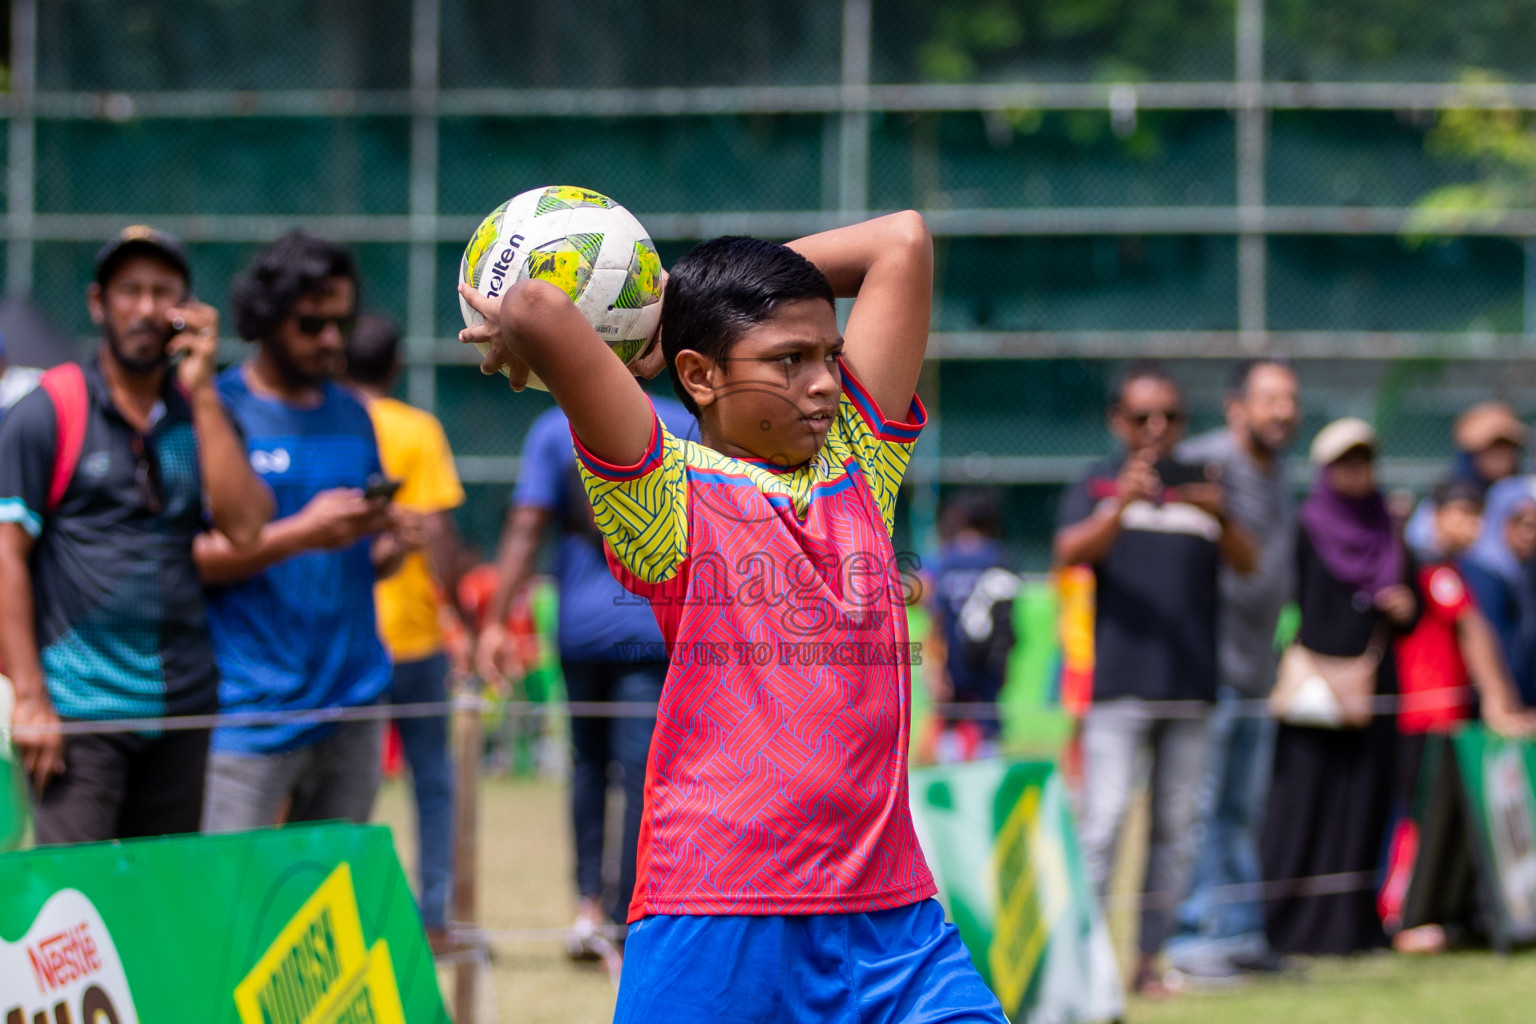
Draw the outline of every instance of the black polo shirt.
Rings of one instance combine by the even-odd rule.
[[[1131,697],[1149,700],[1214,700],[1217,686],[1217,622],[1220,525],[1213,516],[1187,503],[1136,501],[1123,510],[1121,532],[1101,562],[1092,566],[1096,581],[1094,701]],[[1058,513],[1058,529],[1087,519],[1102,501],[1112,498],[1123,458],[1098,463],[1063,494]]]
[[[36,540],[30,560],[38,646],[50,696],[58,713],[65,718],[116,718],[204,712],[217,709],[217,674],[207,627],[202,588],[192,556],[193,539],[207,527],[190,405],[169,378],[148,434],[140,435],[116,410],[97,362],[83,368],[88,390],[88,421],[78,465],[56,511],[48,512],[47,501],[54,462],[57,428],[53,398],[41,387],[25,396],[0,421],[0,522],[19,522]]]

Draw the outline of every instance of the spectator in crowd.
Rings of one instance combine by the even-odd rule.
[[[504,627],[514,596],[532,580],[540,548],[551,525],[557,532],[553,569],[559,592],[557,641],[568,700],[581,703],[608,702],[655,705],[669,666],[661,635],[648,604],[625,591],[611,575],[576,463],[569,422],[562,411],[554,407],[536,418],[524,441],[518,480],[497,560],[499,584],[486,612],[476,651],[477,671],[485,678],[520,674],[515,641]],[[574,958],[590,959],[599,953],[594,942],[608,925],[625,923],[634,885],[644,783],[654,718],[626,714],[615,717],[573,716],[570,723],[573,764],[571,800],[578,911],[568,950]],[[603,872],[610,766],[617,766],[624,799],[623,830],[616,892],[605,900]],[[677,437],[698,437],[696,423],[682,405],[670,399],[652,398],[664,426]]]
[[[1210,753],[1201,802],[1198,847],[1190,892],[1178,911],[1178,932],[1170,945],[1170,960],[1183,974],[1196,978],[1229,977],[1243,970],[1272,970],[1281,966],[1264,939],[1263,901],[1230,899],[1225,888],[1259,883],[1258,841],[1273,732],[1268,718],[1238,712],[1238,703],[1265,700],[1274,684],[1276,663],[1274,640],[1280,613],[1291,592],[1295,520],[1284,456],[1300,420],[1297,376],[1286,363],[1272,358],[1239,363],[1230,379],[1225,405],[1226,426],[1186,442],[1177,452],[1184,461],[1218,466],[1231,514],[1260,544],[1257,568],[1246,576],[1225,565],[1220,572],[1220,608],[1218,622],[1219,699],[1210,721]]]
[[[452,597],[457,591],[460,549],[451,511],[463,504],[464,494],[442,425],[434,415],[389,397],[400,370],[398,328],[386,317],[370,314],[360,317],[345,346],[347,379],[365,403],[374,425],[384,474],[401,485],[394,498],[398,515],[419,516],[425,547],[407,555],[398,572],[375,585],[379,630],[394,664],[387,699],[398,704],[445,702],[448,696],[449,663],[439,616],[452,613]],[[404,755],[410,768],[416,802],[421,911],[428,935],[436,948],[445,946],[446,915],[451,884],[453,784],[448,745],[448,718],[444,716],[399,718],[397,726]]]
[[[10,365],[3,336],[0,336],[0,419],[23,396],[35,388],[41,377],[42,371],[29,367],[19,367]]]
[[[98,253],[86,305],[104,337],[95,358],[84,367],[64,366],[14,405],[0,428],[0,649],[15,687],[15,747],[32,783],[36,841],[62,843],[197,831],[210,735],[206,729],[61,736],[59,721],[198,715],[216,711],[218,678],[192,548],[207,514],[233,551],[248,550],[272,512],[271,498],[245,462],[241,442],[218,398],[214,375],[218,336],[218,312],[192,297],[189,261],[179,240],[140,225],[123,231]]]
[[[1280,707],[1270,794],[1260,848],[1265,880],[1276,882],[1336,875],[1359,880],[1336,892],[1306,896],[1303,882],[1287,888],[1269,903],[1267,924],[1271,947],[1282,953],[1343,955],[1386,944],[1373,886],[1382,854],[1391,806],[1397,731],[1391,715],[1373,714],[1363,727],[1351,727],[1339,716],[1323,727],[1293,704]],[[1317,478],[1300,511],[1296,571],[1300,620],[1296,642],[1312,654],[1344,660],[1373,676],[1375,695],[1396,695],[1399,677],[1389,635],[1412,630],[1419,613],[1415,571],[1376,483],[1374,460],[1378,444],[1372,427],[1358,419],[1343,419],[1326,426],[1310,447]]]
[[[237,550],[219,530],[200,536],[195,555],[209,594],[210,620],[221,679],[220,702],[223,712],[286,711],[363,707],[376,703],[390,686],[390,662],[377,633],[372,589],[376,579],[390,576],[417,541],[407,521],[395,526],[387,498],[365,493],[371,479],[383,480],[374,431],[367,412],[353,395],[330,379],[343,369],[343,347],[356,321],[357,275],[352,257],[343,247],[295,231],[262,248],[230,286],[238,334],[255,344],[255,354],[220,375],[219,390],[244,435],[250,464],[274,492],[278,518],[265,527],[255,545]],[[381,776],[382,723],[378,720],[299,721],[274,724],[222,726],[214,731],[204,814],[206,831],[227,831],[273,825],[287,808],[287,820],[368,819]]]
[[[1494,400],[1472,405],[1458,416],[1453,426],[1453,437],[1457,452],[1448,478],[1465,481],[1482,493],[1499,481],[1518,474],[1528,440],[1528,430],[1508,405]],[[1444,554],[1434,550],[1433,502],[1422,502],[1408,524],[1404,533],[1408,544],[1417,557],[1425,561],[1438,561]]]
[[[995,493],[974,488],[956,494],[939,513],[941,546],[932,576],[931,628],[928,645],[930,695],[935,702],[975,706],[982,713],[941,719],[934,757],[942,763],[966,760],[997,754],[1000,725],[995,708],[1005,680],[1009,655],[1014,645],[1013,609],[1020,582],[1010,568],[1000,541],[1001,521]]]
[[[1431,496],[1435,544],[1445,560],[1419,568],[1418,585],[1425,606],[1416,628],[1397,642],[1401,703],[1397,717],[1399,753],[1395,797],[1398,818],[1394,830],[1391,871],[1380,900],[1385,925],[1393,934],[1393,947],[1402,952],[1426,953],[1444,950],[1447,934],[1439,922],[1399,930],[1403,900],[1418,844],[1419,825],[1414,816],[1414,799],[1423,771],[1429,737],[1447,735],[1476,709],[1485,723],[1500,735],[1517,736],[1530,733],[1533,719],[1521,704],[1500,650],[1498,639],[1475,601],[1455,563],[1479,537],[1483,502],[1482,490],[1467,479],[1451,479],[1437,486]]]
[[[1536,477],[1514,477],[1501,481],[1488,490],[1480,534],[1460,564],[1474,599],[1499,639],[1500,649],[1524,705],[1536,707]]]
[[[1224,562],[1247,574],[1258,562],[1254,541],[1227,513],[1224,489],[1202,467],[1170,458],[1187,422],[1181,389],[1162,367],[1143,363],[1132,367],[1120,381],[1109,414],[1109,426],[1124,450],[1119,456],[1096,465],[1063,496],[1053,550],[1057,565],[1089,564],[1095,573],[1097,599],[1094,695],[1082,734],[1085,786],[1080,834],[1088,873],[1102,895],[1106,890],[1143,755],[1151,754],[1151,830],[1144,891],[1156,895],[1143,907],[1134,988],[1150,995],[1164,991],[1154,961],[1169,933],[1175,903],[1187,884],[1199,790],[1206,757],[1207,727],[1204,711],[1217,697],[1218,566]],[[1180,715],[1164,715],[1157,704],[1166,701],[1180,702]]]

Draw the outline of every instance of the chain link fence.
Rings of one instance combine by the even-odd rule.
[[[939,491],[975,481],[1001,486],[1022,568],[1043,566],[1058,487],[1110,444],[1102,419],[1106,385],[1126,358],[1168,357],[1190,390],[1195,429],[1216,425],[1224,375],[1235,357],[1269,349],[1298,357],[1309,431],[1337,414],[1367,414],[1381,426],[1391,481],[1425,487],[1450,455],[1449,422],[1459,407],[1495,394],[1536,417],[1536,217],[1520,211],[1426,239],[1404,233],[1412,208],[1434,189],[1484,175],[1480,162],[1432,153],[1426,141],[1445,108],[1489,102],[1456,86],[1473,67],[1513,83],[1497,102],[1536,110],[1536,46],[1536,9],[1510,0],[1375,0],[1339,6],[1318,0],[840,0],[744,0],[500,4],[476,0],[12,0],[3,215],[7,290],[28,295],[85,349],[93,333],[82,298],[96,244],[126,222],[151,220],[189,238],[200,296],[223,306],[229,279],[259,243],[298,223],[353,244],[362,260],[365,302],[406,324],[412,369],[403,392],[444,419],[470,489],[461,526],[484,552],[495,543],[523,432],[548,398],[504,395],[457,349],[454,281],[463,240],[480,216],[509,195],[542,182],[575,182],[615,195],[645,221],[670,261],[699,239],[733,231],[783,238],[901,206],[925,210],[938,239],[934,361],[923,387],[934,414],[902,513],[903,537],[920,549]]]

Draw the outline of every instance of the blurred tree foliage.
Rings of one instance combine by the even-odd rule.
[[[1466,99],[1479,101],[1479,106],[1442,110],[1426,138],[1426,150],[1437,158],[1471,164],[1477,171],[1477,180],[1445,185],[1426,194],[1416,204],[1405,231],[1411,241],[1420,242],[1430,231],[1454,231],[1497,223],[1507,210],[1536,208],[1536,113],[1498,104],[1508,93],[1507,84],[1497,75],[1480,70],[1463,73],[1460,88]]]

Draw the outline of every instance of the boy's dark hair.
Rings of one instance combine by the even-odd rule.
[[[1132,362],[1116,380],[1111,395],[1111,407],[1118,407],[1123,403],[1126,390],[1132,383],[1143,380],[1153,380],[1166,384],[1174,389],[1182,399],[1183,389],[1164,364],[1155,360],[1139,359]]]
[[[834,303],[834,293],[827,279],[809,260],[785,246],[749,237],[731,236],[705,241],[691,250],[670,267],[661,319],[661,343],[675,392],[683,404],[696,418],[700,411],[677,377],[676,360],[679,351],[694,350],[717,362],[726,356],[732,344],[749,328],[771,317],[782,303],[809,298]]]
[[[1234,399],[1246,397],[1253,372],[1262,366],[1275,366],[1294,373],[1294,368],[1289,359],[1281,355],[1276,354],[1244,359],[1237,363],[1230,371],[1227,382],[1227,394]]]
[[[313,236],[301,230],[295,230],[277,239],[258,251],[246,268],[235,277],[231,284],[230,297],[237,333],[248,341],[256,341],[271,336],[303,296],[320,288],[326,280],[341,277],[358,284],[356,265],[350,252],[339,244]]]
[[[401,332],[393,320],[381,314],[370,312],[360,316],[355,327],[345,343],[346,376],[357,383],[374,386],[388,386],[397,369]]]
[[[938,525],[942,540],[950,540],[963,530],[970,529],[987,537],[999,539],[1003,532],[1000,495],[993,489],[989,488],[970,487],[958,491],[945,501],[939,513]]]
[[[1467,479],[1454,478],[1443,481],[1436,485],[1430,494],[1430,503],[1436,510],[1452,503],[1460,502],[1470,504],[1480,509],[1483,508],[1485,495],[1482,489],[1475,483]]]

